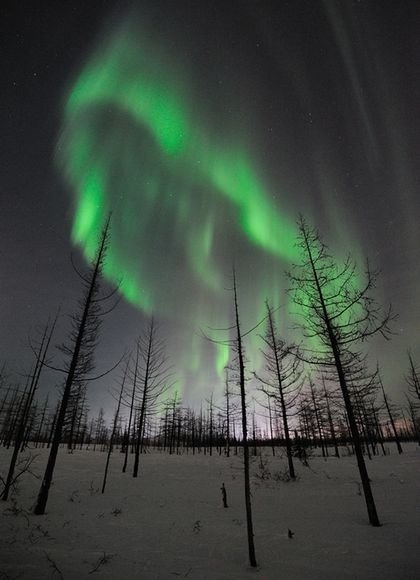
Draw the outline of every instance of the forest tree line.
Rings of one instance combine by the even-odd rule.
[[[199,410],[185,407],[174,390],[173,370],[166,352],[164,338],[153,318],[140,334],[131,354],[118,361],[121,376],[114,394],[115,406],[112,419],[107,421],[102,408],[94,418],[89,410],[88,386],[94,379],[95,357],[103,316],[115,307],[113,300],[118,288],[106,294],[101,280],[110,236],[109,219],[101,235],[97,253],[88,272],[80,275],[82,291],[78,306],[71,318],[71,328],[66,341],[59,347],[65,362],[58,368],[52,364],[50,351],[57,319],[48,322],[37,344],[33,344],[34,362],[24,387],[11,385],[4,367],[0,377],[0,438],[2,445],[13,450],[9,469],[0,492],[5,501],[15,480],[18,456],[27,446],[49,448],[49,456],[35,509],[37,515],[45,512],[59,447],[65,445],[69,452],[84,448],[108,452],[102,491],[104,491],[111,452],[117,448],[124,456],[122,471],[127,471],[129,459],[133,455],[132,475],[136,478],[140,471],[140,455],[152,448],[170,453],[241,454],[243,458],[250,564],[256,565],[252,539],[252,518],[249,484],[249,453],[256,455],[262,446],[270,447],[274,456],[280,448],[285,448],[290,479],[295,479],[295,459],[306,461],[311,449],[318,448],[324,457],[351,453],[356,457],[370,522],[375,527],[379,523],[365,461],[380,453],[387,454],[385,442],[394,441],[399,454],[403,452],[401,442],[415,439],[419,442],[420,371],[411,354],[408,358],[406,406],[395,407],[386,391],[378,368],[372,370],[364,344],[375,334],[391,339],[394,313],[377,302],[375,292],[378,275],[367,265],[361,275],[351,255],[341,262],[333,258],[317,231],[299,218],[297,243],[302,260],[288,271],[291,303],[300,311],[302,341],[298,344],[287,344],[276,327],[276,312],[266,299],[266,317],[256,325],[261,333],[264,368],[256,373],[246,355],[246,337],[250,331],[242,328],[235,269],[232,274],[232,331],[227,338],[210,338],[215,342],[222,341],[230,347],[231,361],[226,370],[224,396],[217,400],[211,392]],[[51,408],[48,395],[43,401],[37,395],[45,368],[60,372],[64,379],[59,383],[57,404]],[[250,380],[258,387],[251,398]]]

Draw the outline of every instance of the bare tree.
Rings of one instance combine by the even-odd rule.
[[[315,423],[317,435],[316,439],[319,444],[321,448],[323,458],[326,457],[326,446],[324,440],[324,433],[322,417],[321,410],[321,395],[316,388],[311,376],[310,375],[308,379],[309,385],[309,390],[310,396],[312,403],[312,412],[315,419]]]
[[[248,544],[249,562],[252,567],[257,567],[255,552],[253,526],[251,498],[249,466],[249,452],[247,430],[247,411],[246,400],[245,377],[245,369],[243,340],[241,331],[238,305],[237,288],[235,270],[233,272],[233,281],[234,303],[235,317],[236,339],[234,344],[237,357],[238,357],[239,377],[239,382],[241,402],[242,424],[242,439],[244,458],[244,484],[245,500],[247,523]]]
[[[108,446],[108,450],[101,492],[103,494],[105,491],[106,484],[111,455],[113,448],[114,441],[117,431],[119,417],[121,404],[127,372],[128,366],[128,360],[126,366],[123,376],[119,395],[116,409],[111,433]]]
[[[231,403],[230,398],[231,394],[229,390],[229,380],[228,369],[226,369],[226,374],[224,395],[225,399],[225,418],[226,416],[225,422],[226,434],[225,453],[228,458],[230,455],[230,444],[231,422]]]
[[[325,408],[329,427],[330,437],[334,447],[335,457],[339,458],[339,451],[335,429],[334,425],[332,409],[331,400],[331,394],[327,390],[324,376],[322,376],[323,390],[325,402]]]
[[[230,453],[232,434],[232,426],[238,413],[238,404],[232,399],[234,395],[234,391],[231,390],[231,379],[229,375],[229,370],[228,368],[224,369],[226,374],[225,378],[224,399],[224,406],[219,408],[221,411],[224,418],[223,420],[225,447],[225,455],[229,458]]]
[[[137,345],[136,354],[134,372],[133,376],[131,394],[130,398],[128,403],[123,397],[122,403],[130,407],[129,417],[126,434],[126,442],[124,454],[124,460],[122,470],[123,473],[125,473],[127,468],[128,460],[128,456],[130,447],[131,439],[131,435],[133,419],[133,414],[135,410],[135,404],[136,388],[138,372],[139,356],[139,349]]]
[[[49,394],[48,392],[45,398],[44,403],[44,404],[42,409],[38,427],[37,433],[35,436],[35,447],[37,447],[41,445],[42,434],[45,424],[45,420],[48,408]]]
[[[292,444],[290,433],[288,412],[293,407],[300,390],[301,363],[286,343],[278,335],[271,307],[267,300],[266,304],[267,314],[267,328],[265,336],[261,337],[265,345],[263,352],[268,379],[256,375],[258,379],[262,384],[262,389],[269,397],[273,398],[276,403],[280,408],[282,417],[288,463],[289,475],[294,480],[296,476],[293,461]],[[270,422],[271,420],[271,405],[270,407]]]
[[[412,396],[420,401],[420,371],[414,361],[410,351],[408,352],[409,364],[409,372],[406,377],[407,382],[409,387],[409,391]]]
[[[291,290],[294,303],[299,309],[304,321],[303,325],[304,336],[318,345],[305,353],[310,363],[330,369],[334,368],[339,382],[345,406],[363,488],[369,519],[372,526],[380,525],[362,450],[362,444],[355,415],[351,392],[351,382],[354,376],[358,377],[363,365],[364,357],[361,351],[361,342],[378,333],[387,338],[390,332],[389,327],[392,312],[383,313],[381,308],[372,296],[377,276],[367,266],[363,283],[359,278],[354,261],[349,257],[341,264],[330,256],[317,231],[309,227],[302,217],[298,224],[299,231],[298,246],[301,252],[301,262],[288,273],[292,286]]]
[[[379,375],[379,380],[383,396],[385,406],[391,426],[397,448],[399,454],[403,453],[403,451],[399,438],[395,423],[394,415],[391,409],[391,404],[385,390],[382,380]]]
[[[39,382],[43,366],[45,362],[57,319],[57,317],[51,326],[47,324],[44,330],[39,348],[36,353],[36,359],[35,364],[30,381],[30,385],[22,405],[19,420],[17,425],[13,452],[4,488],[2,494],[2,498],[5,502],[7,500],[12,483],[16,464],[19,451],[23,443],[28,422],[35,393],[38,387]]]
[[[406,395],[407,402],[408,406],[408,410],[412,426],[413,433],[416,438],[418,442],[419,447],[420,445],[420,423],[419,418],[417,413],[417,409],[415,405],[411,399]]]
[[[137,477],[139,468],[139,457],[143,441],[146,419],[156,414],[160,398],[171,386],[170,380],[170,369],[168,365],[168,360],[165,354],[165,346],[163,340],[158,336],[156,325],[152,316],[149,326],[146,331],[138,338],[137,345],[138,363],[136,362],[140,395],[139,398],[138,413],[136,429],[135,458],[133,472],[133,477]]]
[[[80,301],[80,311],[71,317],[72,327],[68,343],[61,349],[70,357],[66,373],[66,377],[54,430],[49,457],[34,511],[38,515],[44,514],[48,499],[60,442],[66,417],[67,410],[74,386],[79,384],[94,367],[94,352],[97,345],[99,329],[103,312],[102,304],[106,297],[101,294],[100,280],[107,250],[109,226],[109,218],[102,234],[98,250],[89,275],[83,278],[84,296]]]

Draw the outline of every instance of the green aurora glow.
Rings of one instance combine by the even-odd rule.
[[[420,229],[418,97],[420,77],[416,73],[418,29],[414,2],[294,2],[243,0],[201,2],[190,0],[110,0],[91,2],[71,2],[13,4],[7,14],[4,40],[2,209],[0,216],[3,239],[1,258],[2,281],[3,357],[12,373],[32,363],[30,349],[21,349],[21,338],[29,331],[35,340],[37,327],[60,307],[71,314],[82,289],[69,260],[70,244],[77,251],[76,264],[93,256],[104,219],[112,208],[112,236],[106,274],[111,287],[121,282],[122,301],[104,320],[96,356],[97,374],[101,374],[131,348],[153,313],[161,331],[184,404],[199,408],[213,389],[216,403],[221,403],[229,348],[206,340],[204,333],[221,340],[230,333],[218,330],[232,326],[232,262],[236,268],[242,329],[246,332],[265,316],[265,299],[276,309],[276,324],[282,339],[301,341],[301,309],[293,303],[284,273],[294,261],[294,223],[300,213],[319,229],[333,256],[345,258],[349,252],[363,269],[365,257],[381,272],[375,294],[381,304],[397,313],[392,341],[375,340],[367,344],[371,366],[378,361],[385,386],[396,404],[405,405],[407,350],[420,362],[418,291],[420,287]],[[247,370],[262,373],[260,327],[246,335]],[[89,397],[93,409],[103,405],[116,372],[90,384]],[[55,387],[56,374],[49,373],[43,391]],[[65,341],[68,318],[59,325]],[[55,142],[54,170],[51,166],[51,144]],[[256,382],[249,380],[250,400]]]
[[[112,238],[105,271],[108,280],[119,285],[125,299],[140,310],[176,324],[176,362],[180,388],[185,391],[201,391],[217,378],[221,385],[230,354],[227,346],[207,342],[200,331],[230,326],[232,313],[231,294],[225,290],[230,286],[232,262],[236,264],[240,286],[240,303],[244,328],[250,327],[264,317],[266,298],[276,308],[281,305],[278,326],[283,333],[298,314],[287,300],[283,273],[297,258],[295,216],[301,210],[309,220],[321,216],[330,224],[327,239],[334,242],[334,251],[344,256],[350,248],[358,263],[363,253],[354,239],[347,217],[339,203],[331,202],[331,196],[343,183],[328,142],[322,135],[308,145],[304,180],[291,184],[290,179],[274,189],[251,136],[254,128],[253,115],[235,116],[229,101],[233,95],[219,97],[222,103],[220,118],[213,111],[211,98],[202,98],[182,58],[176,60],[161,38],[152,40],[137,20],[126,20],[101,42],[82,68],[68,92],[63,111],[63,129],[57,148],[57,162],[74,198],[73,243],[80,247],[88,260],[94,255],[99,232],[108,214],[112,210]],[[255,335],[249,337],[248,354],[254,368],[260,365],[260,339]],[[288,156],[287,143],[280,164],[291,163],[290,173],[297,173],[293,155]],[[297,184],[307,186],[297,205],[293,199]],[[283,124],[291,130],[284,115]],[[249,98],[248,112],[253,108]]]
[[[229,326],[230,317],[229,293],[224,289],[229,283],[229,270],[223,266],[235,261],[235,251],[229,251],[229,243],[238,246],[246,237],[249,253],[262,250],[273,257],[257,270],[260,282],[243,307],[254,314],[262,313],[266,296],[280,296],[279,276],[284,264],[296,258],[294,221],[277,210],[243,143],[235,143],[235,136],[210,137],[192,112],[195,104],[189,103],[187,85],[175,79],[173,63],[163,62],[156,48],[123,29],[99,48],[81,72],[70,92],[66,103],[64,129],[57,150],[58,163],[64,171],[75,197],[75,211],[72,234],[73,242],[82,248],[87,259],[93,258],[98,235],[109,211],[113,212],[112,239],[104,273],[111,282],[120,283],[120,290],[129,302],[148,313],[155,312],[165,317],[183,316],[194,330],[184,363],[193,373],[199,370],[208,347],[194,332],[215,325]],[[215,345],[213,366],[220,378],[229,359],[229,349],[222,345]],[[277,273],[272,275],[273,259],[278,260]],[[185,304],[185,292],[192,297]]]
[[[146,65],[153,57],[153,50],[120,34],[108,49],[92,59],[78,79],[69,96],[66,108],[66,121],[71,128],[76,123],[77,131],[72,133],[64,148],[64,156],[68,161],[68,175],[78,197],[73,233],[73,241],[86,247],[89,256],[99,224],[103,224],[111,180],[110,170],[117,157],[120,164],[121,154],[111,146],[112,158],[108,147],[98,149],[98,142],[91,134],[89,125],[83,128],[83,118],[94,108],[116,108],[129,117],[136,131],[148,130],[159,148],[160,160],[167,170],[176,173],[195,169],[197,181],[205,184],[215,197],[222,195],[235,207],[242,231],[252,243],[281,258],[290,259],[297,256],[294,247],[295,229],[288,219],[282,216],[270,201],[268,192],[258,177],[246,152],[239,146],[226,149],[222,144],[210,141],[200,128],[199,121],[190,116],[186,107],[186,93],[170,85],[169,67]],[[214,227],[214,217],[210,211],[206,223],[199,223],[192,235],[191,265],[207,284],[214,285],[216,277],[208,273]],[[191,218],[190,200],[184,196],[175,207],[177,222],[183,224]],[[141,189],[144,196],[154,201],[161,193],[157,184],[147,181]],[[132,289],[124,294],[142,308],[147,307],[141,289],[134,293]],[[108,275],[117,280],[122,272],[109,266]],[[133,172],[128,171],[128,180],[132,179]],[[123,66],[128,61],[131,67]]]

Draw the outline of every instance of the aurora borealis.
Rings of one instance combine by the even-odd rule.
[[[97,235],[109,210],[114,212],[118,230],[111,245],[107,274],[115,283],[122,279],[122,292],[127,299],[146,311],[161,307],[154,303],[155,290],[147,289],[148,277],[138,280],[138,271],[125,264],[125,253],[119,246],[129,245],[153,223],[155,207],[159,205],[158,227],[167,220],[166,213],[170,214],[168,229],[178,230],[190,267],[205,285],[217,290],[221,287],[221,273],[211,258],[218,213],[229,213],[229,208],[218,210],[222,197],[232,205],[232,214],[238,217],[232,225],[254,245],[280,258],[291,260],[296,254],[294,249],[295,233],[293,223],[281,215],[269,198],[269,194],[259,180],[246,153],[234,144],[228,149],[202,131],[199,122],[189,115],[186,99],[171,86],[171,64],[156,62],[154,50],[138,40],[141,35],[132,27],[123,27],[84,69],[71,91],[67,102],[65,131],[58,149],[60,158],[77,198],[72,241],[83,246],[88,258],[96,245]],[[103,111],[110,106],[110,112]]]
[[[278,270],[271,279],[265,265],[257,268],[259,281],[244,308],[250,311],[249,322],[263,308],[264,297],[279,294],[278,282],[283,265],[296,257],[294,223],[276,207],[262,181],[258,178],[245,145],[238,143],[236,135],[210,134],[201,126],[194,102],[189,102],[187,84],[176,83],[176,65],[158,58],[159,48],[142,40],[141,27],[126,23],[102,44],[85,66],[70,91],[65,107],[64,130],[58,146],[58,161],[69,182],[76,199],[72,237],[74,242],[82,247],[88,260],[96,249],[98,234],[110,210],[113,214],[111,241],[105,271],[107,277],[117,285],[126,299],[141,310],[187,323],[188,332],[195,328],[183,365],[191,370],[203,368],[202,357],[196,333],[211,327],[229,326],[231,305],[225,288],[229,283],[229,266],[238,261],[229,247],[248,245],[256,253],[265,252],[281,261],[269,266]],[[228,359],[228,350],[216,347],[214,366],[221,378]],[[133,256],[132,248],[139,248],[138,254]],[[201,344],[201,348],[207,350],[209,345]]]
[[[295,221],[300,211],[320,229],[333,252],[344,257],[349,251],[360,261],[366,256],[383,271],[380,299],[400,313],[393,346],[402,358],[407,348],[417,349],[418,307],[419,207],[415,120],[417,81],[414,74],[414,20],[410,1],[404,9],[391,2],[217,2],[207,5],[191,1],[108,3],[99,14],[77,1],[71,17],[53,12],[43,16],[47,23],[63,22],[64,40],[56,33],[50,43],[67,64],[63,69],[40,51],[38,67],[46,78],[43,94],[54,95],[48,106],[56,112],[48,134],[50,155],[35,157],[41,130],[29,129],[34,167],[42,166],[55,176],[54,193],[47,198],[53,209],[33,223],[43,230],[38,254],[46,256],[46,247],[54,244],[54,231],[69,230],[58,245],[63,254],[52,261],[65,261],[71,243],[87,260],[93,255],[99,230],[112,209],[112,238],[106,268],[106,279],[119,286],[125,301],[110,323],[111,337],[105,339],[107,357],[129,342],[153,312],[167,337],[168,351],[176,367],[177,387],[188,399],[201,400],[211,388],[222,389],[223,368],[230,356],[226,347],[207,342],[201,333],[230,326],[232,320],[231,267],[236,264],[244,329],[262,318],[267,297],[278,310],[279,328],[289,337],[297,314],[289,311],[284,270],[297,259]],[[23,194],[27,207],[44,197],[42,175],[30,184],[7,174],[5,185]],[[54,301],[38,291],[45,312],[48,304],[60,302],[47,261],[42,262],[40,288],[52,287]],[[249,365],[258,367],[260,341],[256,333],[248,338]],[[33,101],[22,99],[22,107],[38,111],[42,98],[32,91]],[[405,361],[389,369],[389,381],[399,381]],[[387,360],[390,346],[378,346],[373,355]],[[17,262],[5,260],[5,270],[13,271]],[[73,56],[71,39],[77,39],[77,54]],[[6,318],[11,308],[3,302]],[[47,236],[45,223],[53,224]]]

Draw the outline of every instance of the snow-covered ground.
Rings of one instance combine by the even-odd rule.
[[[330,458],[326,461],[319,457],[310,458],[308,468],[297,462],[298,480],[293,482],[282,481],[286,465],[284,458],[270,456],[266,449],[262,466],[259,457],[252,460],[252,482],[255,541],[258,569],[249,568],[248,561],[241,458],[198,455],[171,455],[155,452],[141,455],[141,473],[138,479],[121,472],[123,456],[118,452],[113,453],[107,488],[103,496],[100,492],[106,453],[78,450],[72,455],[60,450],[46,515],[37,517],[30,512],[41,483],[28,473],[19,481],[18,494],[0,505],[0,579],[81,579],[85,578],[155,580],[186,578],[190,580],[243,580],[249,578],[264,580],[377,580],[419,580],[420,573],[420,447],[405,444],[405,454],[398,456],[390,444],[391,456],[377,457],[367,463],[382,527],[374,528],[368,524],[364,500],[361,494],[354,457]],[[32,466],[34,472],[41,476],[47,459],[47,450],[30,450],[38,455]],[[11,451],[0,449],[0,473],[4,477]],[[228,496],[228,509],[223,508],[220,488],[224,481]],[[288,537],[289,527],[295,533],[293,540]]]

